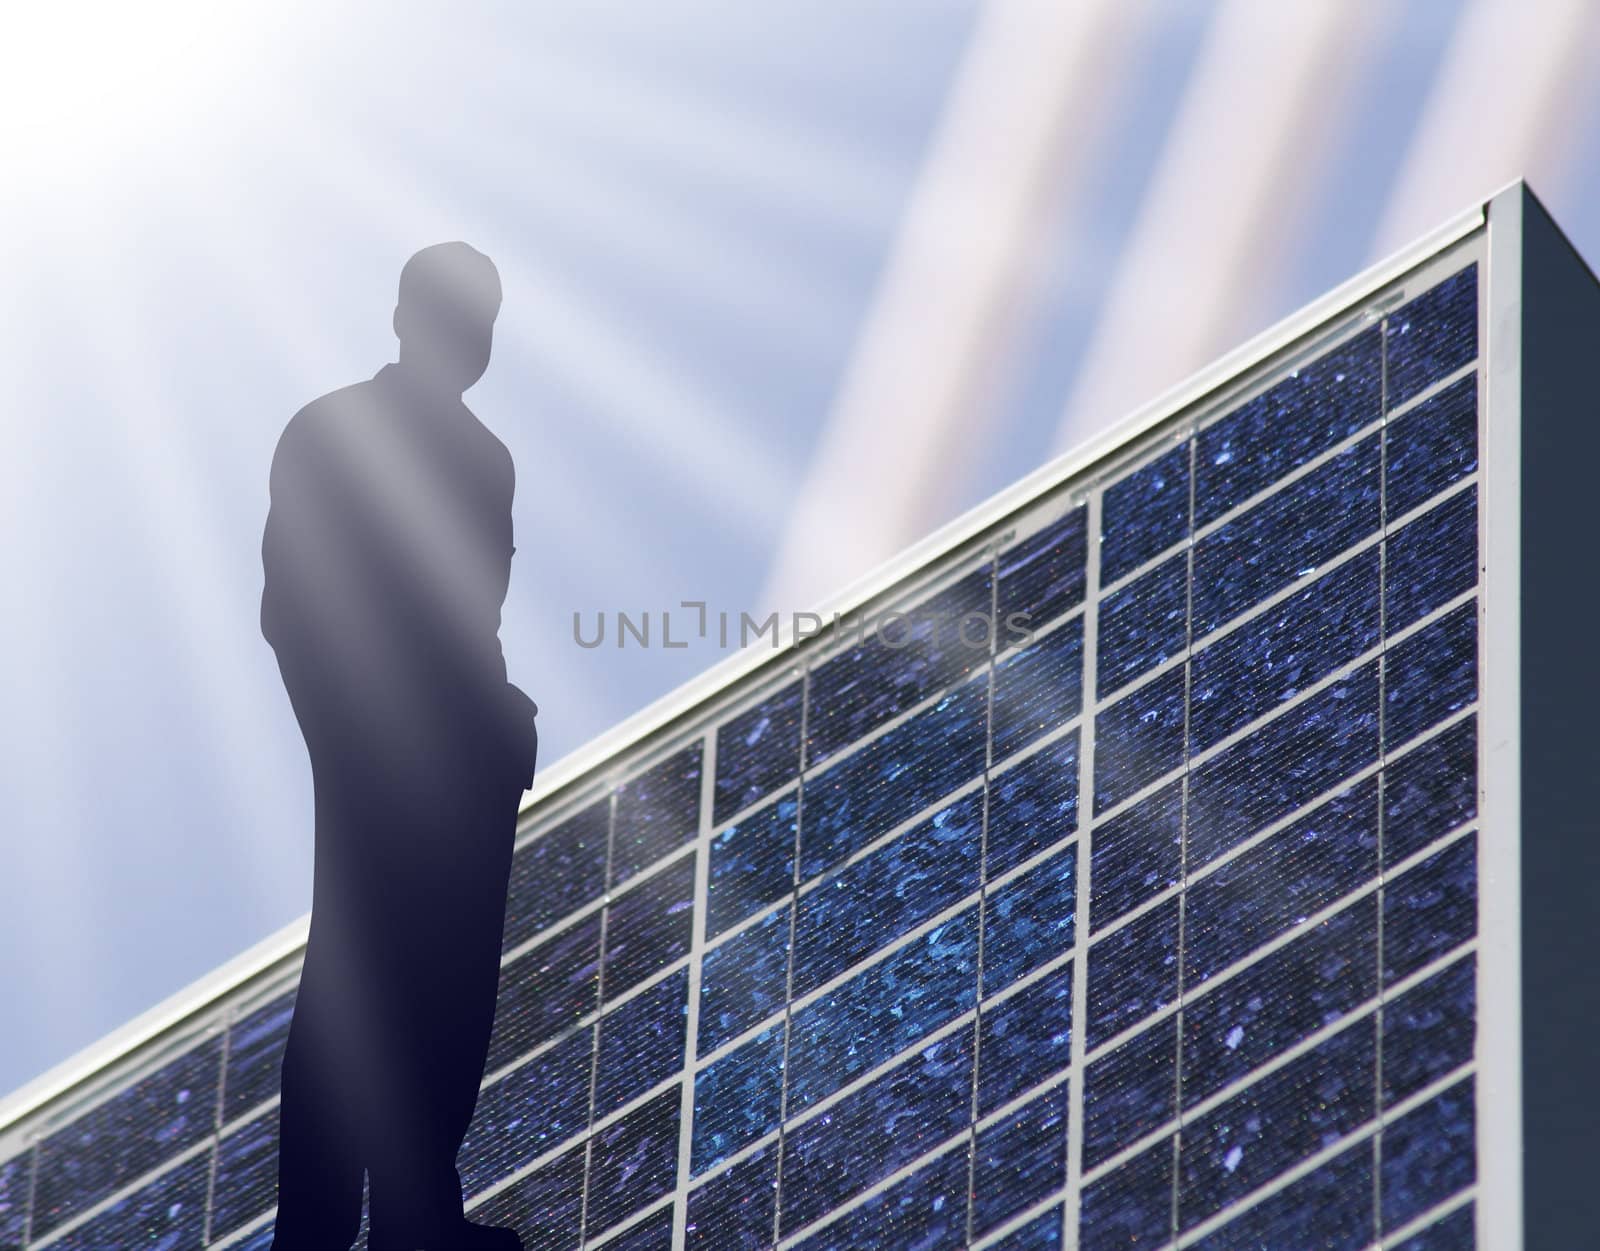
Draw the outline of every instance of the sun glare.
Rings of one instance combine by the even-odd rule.
[[[0,40],[0,155],[6,163],[6,180],[19,190],[65,183],[93,185],[99,177],[126,164],[169,154],[168,142],[223,123],[242,77],[259,61],[264,38],[277,23],[271,4],[254,0],[218,4],[215,0],[53,0],[9,9]]]

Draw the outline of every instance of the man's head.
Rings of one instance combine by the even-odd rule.
[[[493,326],[502,299],[498,272],[489,258],[461,241],[429,246],[414,254],[402,269],[393,324],[401,345],[400,364],[431,386],[461,394],[483,375],[491,353]]]

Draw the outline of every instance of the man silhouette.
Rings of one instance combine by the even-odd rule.
[[[487,367],[502,291],[490,259],[458,241],[420,250],[403,268],[394,320],[399,359],[369,380],[319,398],[292,417],[276,449],[263,550],[262,630],[273,649],[310,756],[315,794],[315,859],[310,933],[283,1064],[275,1251],[347,1249],[358,1234],[364,1171],[370,1185],[370,1251],[521,1249],[515,1232],[466,1222],[455,1159],[475,1106],[493,1020],[506,893],[518,800],[533,778],[537,743],[534,703],[508,682],[498,632],[512,554],[513,462],[507,450],[460,398]]]

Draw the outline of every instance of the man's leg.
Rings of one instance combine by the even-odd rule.
[[[309,943],[282,1065],[279,1146],[279,1197],[272,1251],[324,1251],[351,1246],[358,1233],[362,1196],[363,1166],[349,1121],[349,1091],[340,1061],[350,1040],[340,1036],[341,1015],[328,978],[321,976],[316,939]]]
[[[372,1249],[470,1245],[455,1159],[472,1118],[483,1073],[496,1004],[505,901],[515,820],[515,799],[485,793],[481,787],[450,787],[430,809],[440,825],[424,833],[449,850],[444,860],[434,862],[407,893],[416,901],[403,939],[405,982],[393,988],[400,1006],[390,1037],[397,1070],[409,1074],[407,1130],[377,1148],[371,1159]]]

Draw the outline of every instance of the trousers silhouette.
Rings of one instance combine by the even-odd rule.
[[[463,1222],[462,1191],[455,1161],[474,1109],[493,1022],[515,811],[525,780],[511,773],[495,778],[468,764],[385,772],[335,742],[313,751],[317,850],[311,930],[282,1070],[279,1202],[274,1251],[320,1251],[352,1244],[359,1228],[364,1170],[370,1183],[370,1251],[414,1251],[417,1246],[450,1247]]]

